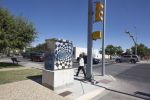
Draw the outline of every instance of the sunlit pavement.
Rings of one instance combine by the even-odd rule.
[[[139,64],[140,63],[136,64],[122,63],[116,63],[118,64],[114,64],[106,66],[106,73],[107,75],[111,75],[115,80],[116,81],[112,81],[112,82],[108,80],[108,81],[101,82],[97,84],[97,85],[101,87],[105,87],[110,93],[106,94],[105,98],[104,99],[104,100],[106,100],[110,97],[113,97],[117,99],[110,99],[113,100],[120,100],[119,97],[123,95],[133,97],[137,97],[139,99],[150,99],[150,64],[143,64],[145,63]],[[94,68],[93,69],[93,73],[98,74],[102,73],[101,72],[101,67],[96,67]],[[133,100],[138,100],[136,99],[130,99]],[[116,97],[111,95],[116,95]],[[127,100],[125,99],[120,99],[123,100]],[[99,99],[99,100],[103,100],[103,99]],[[98,78],[97,81],[99,81]],[[106,96],[108,97],[107,99]],[[128,100],[130,100],[129,98]],[[117,94],[114,94],[115,93]]]

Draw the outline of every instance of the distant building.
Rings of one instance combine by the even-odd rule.
[[[76,58],[80,56],[79,55],[83,53],[87,55],[87,48],[75,47],[73,49],[73,58],[78,59]],[[102,59],[102,54],[100,54],[98,49],[93,49],[92,56],[94,58]],[[110,57],[107,55],[105,55],[105,58],[108,59]]]

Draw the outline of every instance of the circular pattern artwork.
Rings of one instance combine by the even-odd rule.
[[[57,41],[55,44],[55,53],[54,51],[55,59],[54,66],[56,66],[55,70],[56,69],[60,69],[71,68],[72,66],[72,60],[73,46],[71,42]]]

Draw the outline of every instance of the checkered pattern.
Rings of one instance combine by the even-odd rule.
[[[55,47],[54,56],[55,56],[54,67],[55,71],[57,69],[65,69],[73,67],[72,66],[72,60],[73,46],[71,42],[69,41],[63,40],[59,40],[55,43]]]

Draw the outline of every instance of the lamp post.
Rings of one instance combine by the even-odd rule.
[[[135,40],[133,35],[130,35],[132,34],[128,31],[124,32],[129,35],[129,36],[133,41],[135,45],[135,55],[137,55],[137,37],[136,35],[136,40]]]

